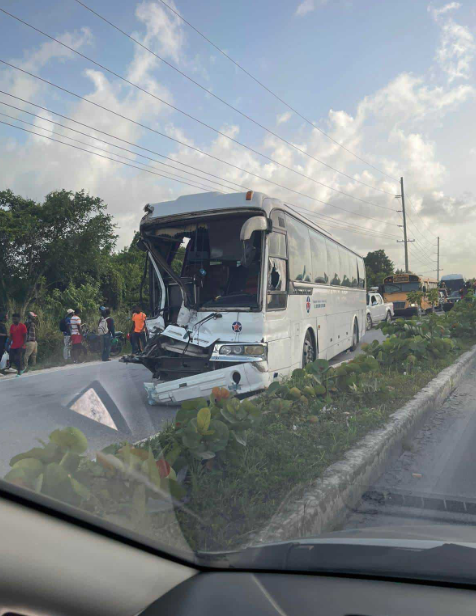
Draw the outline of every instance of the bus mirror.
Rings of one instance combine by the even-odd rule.
[[[148,250],[147,249],[146,245],[142,239],[139,239],[136,244],[136,246],[139,250],[144,251]]]
[[[240,235],[240,241],[246,241],[250,239],[253,232],[256,231],[268,231],[268,223],[266,218],[262,216],[254,216],[250,218],[243,224]]]

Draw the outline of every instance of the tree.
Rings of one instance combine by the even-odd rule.
[[[383,249],[382,249],[368,253],[364,260],[366,268],[367,284],[368,287],[381,285],[384,278],[394,272],[394,265]]]
[[[81,284],[98,278],[107,266],[108,260],[117,238],[111,216],[105,212],[106,206],[100,198],[92,197],[82,191],[74,193],[63,190],[49,193],[42,204],[29,199],[25,199],[7,190],[0,193],[0,303],[12,302],[21,307],[23,313],[34,300],[39,300],[43,294],[50,292],[54,288],[64,290],[71,284]]]

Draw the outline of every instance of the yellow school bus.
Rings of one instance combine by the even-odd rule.
[[[396,274],[388,276],[384,279],[382,287],[382,292],[385,302],[392,302],[394,307],[394,312],[396,316],[405,316],[418,315],[422,313],[431,310],[432,306],[428,301],[427,294],[430,290],[438,288],[438,283],[436,279],[426,277],[413,274],[408,273],[404,274]],[[422,291],[424,295],[422,301],[421,308],[415,304],[409,302],[407,294],[411,291]]]

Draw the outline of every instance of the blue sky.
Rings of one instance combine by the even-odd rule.
[[[169,0],[176,10],[292,106],[358,155],[392,176],[404,175],[408,191],[412,229],[415,238],[413,270],[431,271],[435,239],[428,229],[442,237],[442,258],[446,274],[456,270],[472,276],[474,223],[473,169],[476,158],[473,61],[475,50],[476,3],[404,1],[316,0],[209,1]],[[315,157],[380,190],[368,189],[333,172],[267,134],[147,54],[73,0],[2,0],[0,6],[53,36],[58,37],[90,57],[214,127],[295,170],[331,187],[327,189],[244,149],[162,105],[12,19],[0,13],[0,57],[134,119],[308,196],[291,195],[294,203],[339,220],[328,229],[361,253],[383,246],[400,267],[402,251],[395,238],[401,234],[396,200],[380,191],[399,192],[386,177],[352,157],[303,122],[241,72],[157,1],[88,0],[93,8],[231,104]],[[121,243],[127,243],[138,224],[144,202],[166,200],[196,189],[89,155],[0,125],[0,189],[7,188],[39,200],[50,190],[83,188],[104,199],[120,225]],[[82,122],[220,176],[288,200],[290,193],[212,160],[90,106],[0,65],[0,88]],[[367,234],[350,233],[349,223],[366,227]],[[22,113],[3,108],[1,112],[35,122]],[[36,112],[0,93],[0,100]],[[380,206],[364,205],[352,196]],[[84,138],[57,128],[58,133]],[[113,152],[109,146],[87,141]],[[460,239],[456,246],[452,238],[456,233]],[[311,198],[331,203],[327,207]],[[332,188],[346,192],[346,198]]]

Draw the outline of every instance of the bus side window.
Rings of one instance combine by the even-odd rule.
[[[267,302],[267,308],[270,310],[283,309],[287,306],[286,277],[286,261],[287,260],[270,256],[268,260]]]
[[[290,216],[286,214],[286,223],[288,234],[289,264],[289,274],[290,280],[304,282],[311,282],[311,253],[309,233],[308,228],[304,224]]]
[[[331,241],[326,241],[327,249],[327,255],[330,283],[332,285],[337,286],[341,284],[340,263],[339,254],[337,244]]]
[[[363,259],[359,258],[357,258],[358,270],[358,284],[359,288],[365,288],[365,268]]]
[[[329,282],[327,263],[327,254],[325,238],[311,229],[310,234],[312,265],[312,276],[311,278],[314,283],[321,284],[328,284]]]

